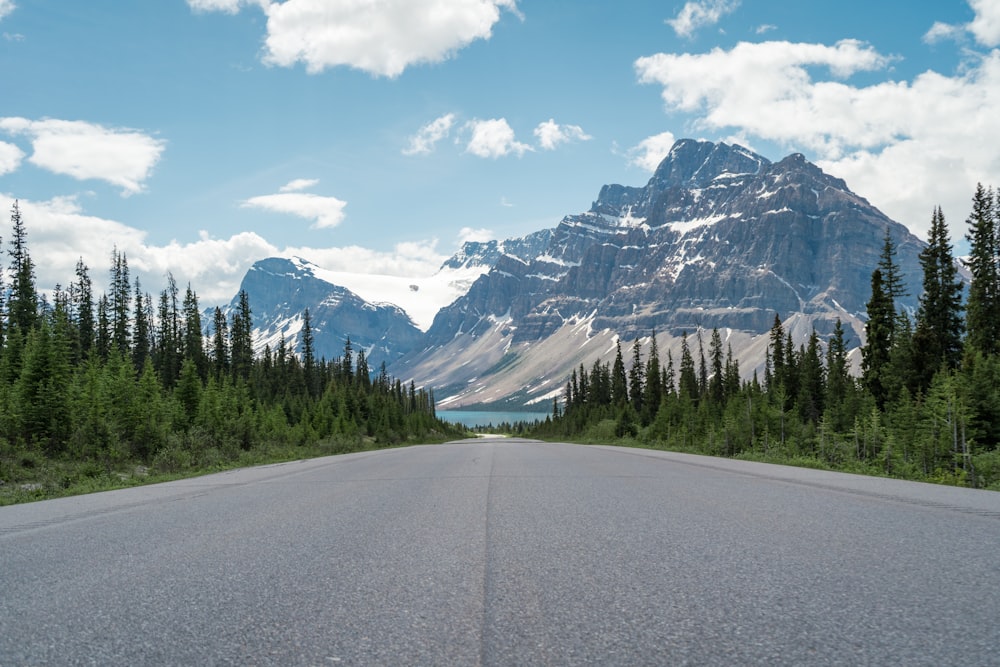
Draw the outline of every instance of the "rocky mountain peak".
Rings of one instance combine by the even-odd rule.
[[[665,190],[672,187],[703,188],[723,174],[757,174],[770,163],[767,159],[741,146],[685,139],[676,142],[667,156],[661,163],[647,185],[649,189]]]

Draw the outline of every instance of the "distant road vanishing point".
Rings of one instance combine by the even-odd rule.
[[[484,439],[346,455],[228,472],[165,484],[0,508],[0,665],[1000,665],[1000,493],[971,490],[638,449]]]

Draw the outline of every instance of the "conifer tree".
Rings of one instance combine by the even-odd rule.
[[[204,348],[204,339],[197,296],[189,283],[186,290],[183,302],[184,332],[182,343],[183,351],[183,357],[191,360],[194,364],[199,377],[204,381],[208,376],[208,362]]]
[[[710,339],[709,356],[711,368],[708,392],[710,398],[715,405],[721,406],[725,395],[724,386],[725,378],[721,335],[717,327],[714,327]]]
[[[241,290],[238,297],[238,308],[233,314],[230,328],[232,369],[234,376],[245,380],[249,378],[253,363],[252,314],[249,302],[249,297],[245,290]]]
[[[229,366],[229,355],[228,328],[225,316],[221,309],[217,306],[214,311],[213,318],[213,331],[212,360],[214,376],[218,379],[228,374]]]
[[[891,303],[894,314],[900,312],[899,304],[901,298],[909,294],[903,281],[903,277],[895,258],[897,253],[895,243],[891,237],[888,225],[885,231],[883,246],[878,264],[882,276],[883,290],[887,298]],[[897,322],[893,321],[893,334]]]
[[[973,197],[973,209],[967,220],[969,230],[966,237],[970,243],[970,256],[965,262],[972,277],[966,308],[966,327],[968,334],[967,342],[974,349],[986,355],[1000,353],[1000,226],[997,221],[1000,216],[1000,206],[995,204],[992,188],[985,190],[980,182]]]
[[[306,386],[310,394],[314,396],[318,393],[318,385],[316,375],[316,363],[314,349],[314,337],[311,324],[311,318],[308,308],[303,311],[302,340],[302,355],[304,378]]]
[[[14,201],[11,213],[12,235],[9,252],[11,260],[10,271],[12,282],[7,304],[8,312],[8,331],[16,328],[20,331],[22,337],[26,337],[37,321],[39,302],[35,286],[34,265],[29,254],[27,244],[27,233],[21,214],[18,201]]]
[[[70,291],[73,308],[80,355],[82,359],[88,358],[95,343],[94,299],[92,285],[87,266],[80,257],[77,263],[75,271],[76,279],[75,283],[71,284]]]
[[[628,401],[627,378],[623,360],[620,339],[616,343],[616,354],[611,373],[611,398],[614,405],[621,407],[625,405]]]
[[[132,348],[132,354],[133,364],[137,371],[142,371],[152,351],[152,334],[153,326],[150,299],[148,294],[143,295],[140,279],[136,277],[134,290],[135,305],[134,320],[134,338]]]
[[[961,356],[963,325],[962,312],[962,283],[959,278],[950,243],[946,224],[941,208],[937,207],[933,213],[928,245],[920,254],[920,260],[923,271],[923,292],[920,299],[913,341],[915,367],[925,371],[921,387],[929,386],[933,372],[942,366],[950,369],[958,366]]]
[[[633,343],[632,363],[629,373],[629,394],[633,408],[637,413],[641,412],[643,401],[644,377],[644,367],[641,360],[641,345],[640,340],[637,335]]]
[[[880,409],[884,406],[886,399],[886,385],[883,372],[890,358],[894,317],[892,303],[884,289],[881,270],[875,268],[871,277],[871,296],[866,306],[867,320],[865,327],[866,342],[862,350],[862,381],[874,398]]]
[[[112,344],[123,356],[129,353],[131,344],[129,327],[131,300],[131,284],[126,256],[115,248],[112,255],[110,311]]]

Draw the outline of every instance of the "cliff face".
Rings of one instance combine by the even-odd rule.
[[[922,243],[846,186],[797,154],[774,163],[739,146],[684,140],[677,143],[644,188],[606,185],[588,212],[563,218],[538,254],[500,255],[490,271],[477,280],[467,294],[439,312],[421,347],[403,358],[394,371],[401,375],[432,379],[438,390],[467,392],[468,372],[452,365],[469,348],[478,349],[486,370],[500,359],[474,339],[493,335],[503,355],[515,355],[523,365],[542,364],[529,349],[584,321],[590,338],[602,332],[628,341],[655,331],[666,336],[665,346],[682,334],[715,327],[741,333],[746,339],[745,370],[763,361],[763,347],[750,341],[769,330],[776,314],[803,322],[801,329],[829,333],[838,318],[854,330],[858,342],[871,280],[887,230],[897,247],[897,259],[912,296],[902,305],[915,309],[921,272],[917,258]],[[506,363],[491,378],[495,383],[516,364]],[[487,385],[480,371],[472,383],[481,389]],[[533,378],[550,374],[539,366]],[[562,366],[559,359],[548,359],[549,365]]]

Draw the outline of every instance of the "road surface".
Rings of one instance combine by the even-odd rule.
[[[1000,494],[637,449],[549,444],[495,439],[370,452],[242,470],[141,488],[0,508],[0,665],[1000,665]]]

